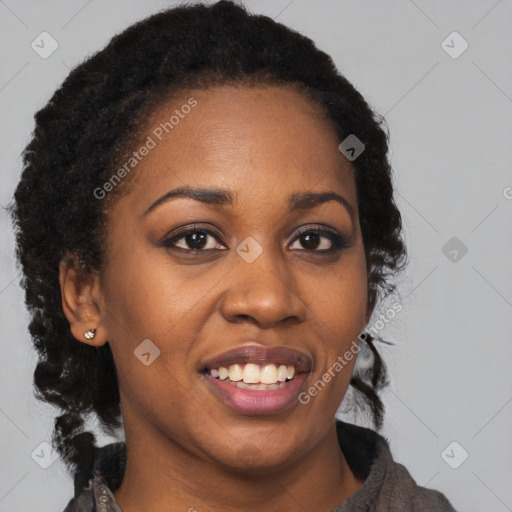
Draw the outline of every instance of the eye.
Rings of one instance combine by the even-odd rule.
[[[331,230],[316,228],[305,228],[299,232],[290,248],[297,250],[303,250],[322,253],[330,253],[342,250],[349,246],[349,241],[347,237]],[[302,246],[297,247],[296,244],[301,244]]]
[[[303,251],[327,254],[339,251],[346,248],[350,245],[348,237],[332,230],[308,227],[300,230],[290,247],[293,250]],[[218,250],[225,250],[228,248],[220,242],[217,234],[205,228],[193,226],[182,230],[178,233],[164,240],[161,244],[168,249],[173,249],[198,254],[202,252]]]
[[[205,251],[219,249],[226,249],[226,247],[219,242],[216,234],[203,228],[193,227],[171,237],[163,241],[161,244],[170,249],[174,248],[185,251]]]

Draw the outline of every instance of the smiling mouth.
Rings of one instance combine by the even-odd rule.
[[[295,365],[276,364],[272,363],[268,364],[257,364],[251,363],[243,364],[235,363],[228,366],[220,366],[216,368],[205,369],[204,372],[216,379],[227,383],[241,389],[257,391],[276,390],[283,388],[287,383],[293,380],[296,372]]]
[[[312,369],[312,358],[301,351],[284,346],[278,346],[244,345],[220,355],[203,363],[199,371],[210,385],[211,389],[223,400],[233,407],[241,412],[252,414],[270,414],[278,412],[291,405],[296,399]]]

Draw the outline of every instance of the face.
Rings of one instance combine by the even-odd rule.
[[[152,139],[155,144],[137,164],[126,191],[111,207],[108,217],[106,265],[100,279],[103,302],[102,327],[111,346],[120,378],[120,391],[125,428],[144,436],[157,436],[205,460],[233,468],[275,468],[292,462],[313,448],[327,431],[349,385],[355,358],[332,376],[305,405],[297,397],[316,383],[351,346],[367,322],[367,279],[352,167],[339,150],[336,134],[315,105],[291,89],[279,87],[238,88],[226,86],[187,93],[163,106],[154,114],[140,140]],[[168,133],[160,126],[177,111],[181,114]]]

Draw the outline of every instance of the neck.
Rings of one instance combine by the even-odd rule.
[[[281,512],[289,510],[331,510],[351,496],[362,484],[352,473],[339,446],[334,422],[320,443],[307,453],[299,460],[277,471],[265,470],[246,472],[223,467],[200,458],[166,439],[150,443],[132,442],[141,435],[132,436],[130,430],[125,427],[128,458],[122,485],[113,493],[123,512],[136,512],[142,510],[190,511],[211,512],[218,511],[233,512],[241,510],[252,512],[264,510],[268,512]],[[145,439],[156,439],[149,436]]]

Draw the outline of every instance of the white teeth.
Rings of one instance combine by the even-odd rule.
[[[261,372],[261,383],[266,384],[274,384],[278,381],[277,376],[278,378],[277,370],[276,366],[274,364],[270,364],[265,366],[264,366]]]
[[[277,378],[279,382],[282,382],[286,381],[288,374],[287,366],[283,365],[280,365],[278,369],[277,376]]]
[[[244,366],[243,373],[243,382],[248,383],[255,384],[260,382],[260,370],[258,365],[249,363]]]
[[[237,364],[230,365],[228,375],[230,380],[235,382],[243,379],[243,370],[241,366]]]
[[[231,384],[241,389],[254,390],[263,390],[261,391],[276,390],[281,388],[286,384],[282,383],[276,384],[272,384],[268,385],[268,384],[249,385],[242,381],[238,381],[240,382],[233,383]]]
[[[248,387],[240,385],[243,389],[258,389],[261,387],[254,384],[261,384],[265,390],[274,389],[278,389],[285,381],[294,379],[295,369],[293,365],[287,365],[282,364],[277,367],[275,364],[268,364],[261,367],[258,364],[248,363],[244,365],[238,364],[231,364],[229,368],[223,367],[209,369],[210,376],[223,380],[228,380],[234,383],[247,384],[252,385]]]

